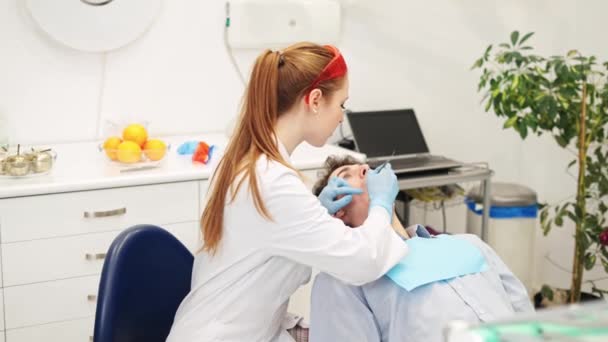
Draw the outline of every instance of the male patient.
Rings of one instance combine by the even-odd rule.
[[[464,234],[453,236],[443,236],[450,239],[464,239],[478,254],[480,259],[485,259],[485,270],[444,280],[434,281],[408,291],[387,276],[362,286],[348,285],[325,273],[317,274],[312,291],[310,342],[334,342],[349,341],[366,342],[385,341],[392,342],[443,341],[443,327],[452,320],[463,320],[469,322],[485,322],[512,315],[517,312],[531,312],[533,309],[524,286],[509,270],[492,249],[474,235]],[[361,164],[351,157],[330,157],[326,162],[326,174],[315,184],[314,191],[317,196],[331,177],[342,177],[353,187],[363,189],[363,194],[354,195],[350,203],[334,215],[353,228],[360,226],[368,216],[369,200],[366,190],[365,176],[369,169],[367,165]],[[405,240],[414,235],[410,229],[406,231],[394,214],[393,227]],[[420,225],[418,236],[429,235]],[[438,239],[434,238],[424,243],[433,243]],[[406,258],[417,252],[412,249]]]

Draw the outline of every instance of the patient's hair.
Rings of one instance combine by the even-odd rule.
[[[331,174],[337,169],[343,166],[348,165],[358,165],[363,163],[353,157],[348,155],[344,156],[336,156],[332,155],[327,158],[324,164],[324,169],[320,175],[318,180],[313,187],[313,192],[317,197],[323,189],[328,183]]]

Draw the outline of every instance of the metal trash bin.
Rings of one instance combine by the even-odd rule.
[[[511,183],[497,183],[491,185],[490,201],[491,205],[487,230],[487,242],[503,260],[509,268],[522,282],[530,293],[532,286],[534,247],[534,239],[538,212],[537,195],[535,191],[525,186]],[[465,199],[467,207],[467,232],[481,236],[481,217],[483,206],[483,193],[479,185],[470,190]]]

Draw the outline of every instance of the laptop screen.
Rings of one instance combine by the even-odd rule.
[[[359,151],[366,154],[368,158],[390,156],[395,151],[394,155],[414,154],[429,153],[428,148],[414,112],[412,109],[402,109],[398,110],[365,112],[352,112],[348,113],[348,119],[356,143]]]

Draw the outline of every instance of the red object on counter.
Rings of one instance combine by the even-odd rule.
[[[199,142],[198,146],[192,156],[192,161],[195,162],[206,164],[209,160],[209,156],[210,146],[204,142]]]

